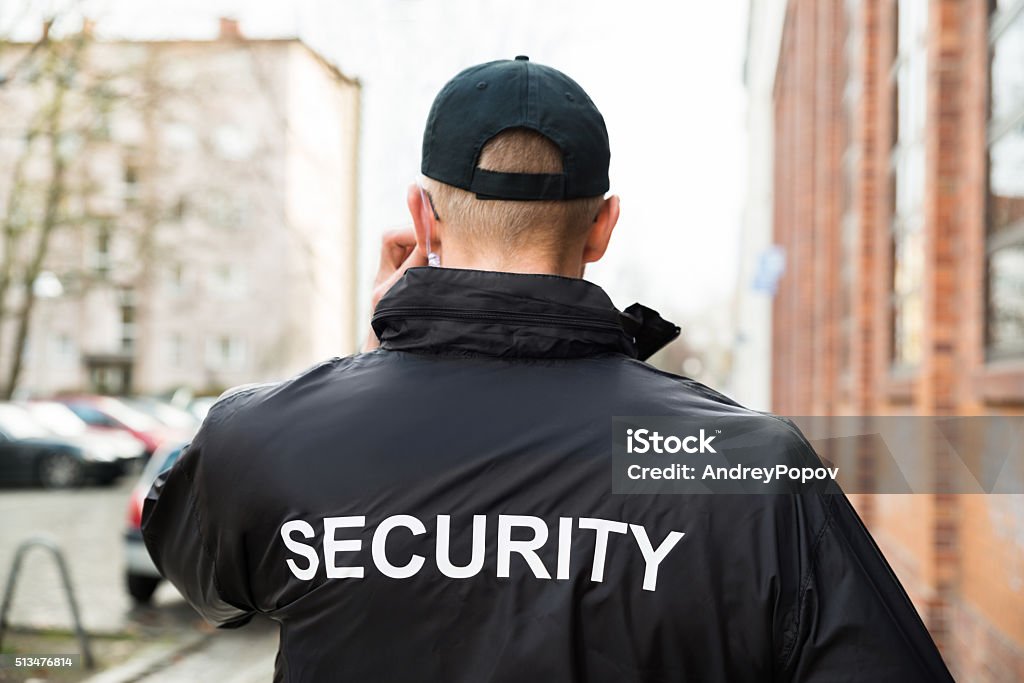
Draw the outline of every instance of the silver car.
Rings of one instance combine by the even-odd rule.
[[[142,604],[149,602],[162,579],[145,547],[141,532],[141,520],[144,501],[148,492],[159,473],[173,465],[181,454],[186,444],[179,443],[159,448],[150,459],[130,495],[125,536],[125,554],[126,588],[135,602]]]

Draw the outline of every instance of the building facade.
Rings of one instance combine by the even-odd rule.
[[[1024,410],[1024,3],[1019,0],[790,0],[786,4],[772,91],[772,242],[785,253],[785,266],[772,304],[771,409],[787,415],[948,415],[1021,414]],[[1024,495],[861,495],[854,501],[921,613],[960,681],[1024,681]]]
[[[785,266],[785,254],[774,243],[772,234],[774,82],[787,0],[752,0],[749,5],[747,43],[744,65],[744,81],[746,90],[747,160],[747,190],[741,224],[740,250],[735,293],[734,333],[732,378],[729,384],[730,395],[751,409],[768,410],[771,405],[771,335],[767,333],[771,326],[773,295]]]
[[[160,393],[182,387],[209,394],[240,383],[282,379],[324,358],[351,353],[356,349],[356,199],[361,84],[344,75],[299,39],[247,40],[233,21],[222,20],[220,35],[214,40],[102,41],[85,34],[80,71],[94,74],[63,117],[75,149],[65,154],[68,169],[62,206],[66,225],[55,231],[46,257],[44,287],[39,286],[17,394],[88,390],[115,393]],[[12,168],[27,153],[30,169],[47,150],[27,151],[19,130],[28,129],[43,94],[22,57],[33,46],[25,45],[0,53],[0,65],[13,74],[0,89],[5,134],[0,143],[0,167]],[[14,352],[14,322],[5,319],[0,356],[6,369]],[[78,119],[89,120],[87,136],[74,128]]]

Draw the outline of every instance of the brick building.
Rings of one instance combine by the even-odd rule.
[[[791,415],[960,415],[1024,413],[1024,0],[790,0],[781,4],[767,114],[771,120],[771,242],[785,253],[785,267],[772,300],[771,403],[774,412]],[[931,630],[959,680],[1024,681],[1024,496],[913,495],[905,496],[861,495],[854,501]],[[752,45],[760,29],[751,24]]]

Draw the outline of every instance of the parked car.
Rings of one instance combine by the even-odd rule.
[[[18,404],[25,408],[37,422],[71,443],[94,448],[100,451],[106,451],[114,459],[121,461],[125,466],[125,472],[132,468],[135,462],[144,458],[146,454],[146,445],[140,440],[125,431],[100,429],[89,425],[65,405],[54,401],[30,401]]]
[[[85,422],[94,427],[107,430],[118,430],[127,432],[144,443],[147,455],[151,455],[164,444],[187,440],[192,435],[168,427],[152,417],[134,408],[115,398],[106,396],[74,396],[55,399],[68,407]]]
[[[127,405],[155,419],[166,427],[190,435],[196,432],[201,422],[190,412],[159,399],[150,397],[134,397],[120,400]]]
[[[125,553],[126,587],[129,594],[136,603],[145,604],[150,601],[162,579],[145,547],[141,532],[141,520],[144,501],[148,492],[159,473],[173,465],[182,453],[185,444],[176,443],[159,449],[150,459],[133,489],[129,499],[125,540]]]
[[[188,410],[201,422],[205,419],[209,411],[219,398],[215,396],[204,396],[192,399],[188,406]]]
[[[124,472],[124,464],[109,452],[81,442],[73,443],[49,430],[35,420],[27,410],[14,404],[4,403],[0,405],[0,482],[8,484],[27,484],[36,483],[53,488],[77,487],[89,479],[104,484],[112,482]]]

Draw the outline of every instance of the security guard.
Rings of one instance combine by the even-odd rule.
[[[949,681],[951,676],[908,598],[844,495],[613,495],[609,430],[613,416],[741,417],[753,413],[697,382],[654,369],[642,361],[678,334],[678,328],[638,304],[620,313],[601,289],[582,279],[585,264],[602,258],[619,215],[618,197],[608,197],[609,144],[603,117],[579,84],[552,68],[518,57],[470,67],[446,84],[433,103],[423,138],[422,183],[409,189],[408,203],[415,227],[386,236],[374,294],[373,330],[362,354],[327,360],[286,382],[241,388],[218,401],[180,462],[159,478],[144,504],[144,538],[157,567],[208,621],[235,628],[261,613],[281,624],[276,681],[600,682],[659,681]],[[759,450],[818,461],[805,440],[788,422],[775,420],[777,427]]]

